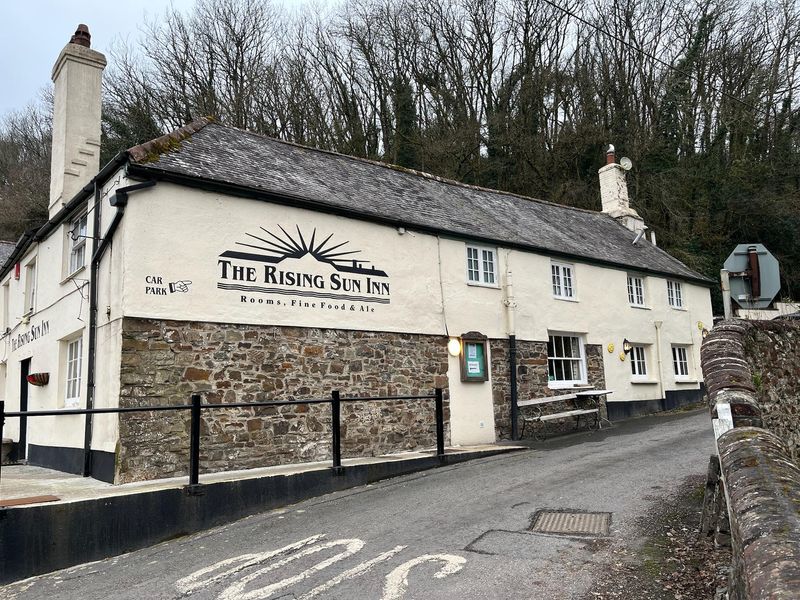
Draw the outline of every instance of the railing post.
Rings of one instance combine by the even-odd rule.
[[[340,413],[340,393],[337,389],[332,392],[331,410],[332,430],[332,454],[333,468],[336,473],[340,473],[342,469],[341,462],[341,451],[340,422],[341,418]]]
[[[435,388],[435,404],[436,426],[437,448],[437,454],[439,457],[443,457],[445,453],[444,442],[444,424],[443,401],[443,388]]]
[[[200,394],[191,394],[191,406],[190,445],[189,468],[189,493],[196,491],[199,486],[200,441],[201,402],[201,398]]]

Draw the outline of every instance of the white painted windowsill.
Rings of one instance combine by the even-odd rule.
[[[652,385],[657,384],[660,382],[657,380],[644,379],[636,380],[638,379],[633,379],[629,382],[634,385]]]

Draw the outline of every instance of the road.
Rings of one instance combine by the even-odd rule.
[[[669,502],[671,492],[689,475],[704,473],[714,442],[706,411],[638,419],[601,432],[572,435],[537,446],[532,450],[487,458],[393,479],[315,499],[133,553],[12,584],[0,589],[2,599],[173,599],[187,597],[202,599],[318,598],[396,600],[403,598],[448,599],[563,599],[585,597],[619,547],[635,548],[641,534],[636,524],[655,506]],[[547,508],[611,512],[610,536],[591,540],[535,534],[527,530],[534,512]]]

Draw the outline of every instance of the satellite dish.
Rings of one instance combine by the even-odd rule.
[[[625,170],[628,171],[632,168],[633,164],[630,158],[626,157],[622,157],[619,162],[620,166]]]

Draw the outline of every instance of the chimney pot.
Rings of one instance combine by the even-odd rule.
[[[84,24],[79,24],[74,34],[71,38],[70,43],[80,45],[90,49],[91,46],[91,35],[89,31],[88,26]]]
[[[615,164],[616,161],[615,156],[615,148],[613,144],[609,144],[608,151],[607,149],[606,156],[606,164]]]

